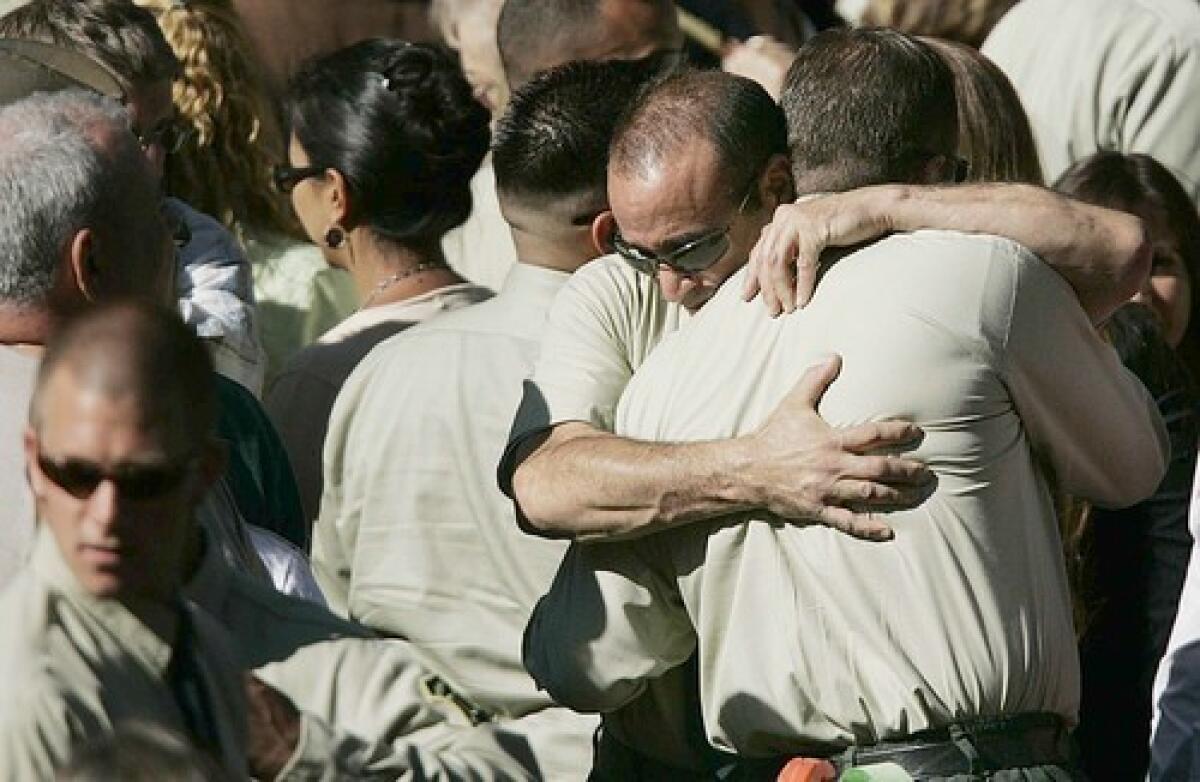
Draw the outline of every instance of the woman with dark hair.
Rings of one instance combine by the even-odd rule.
[[[373,38],[303,66],[290,84],[286,109],[291,128],[287,165],[276,170],[276,184],[290,196],[301,224],[332,266],[344,269],[353,277],[361,309],[291,359],[268,393],[267,407],[287,446],[308,520],[316,518],[321,490],[321,451],[330,411],[343,381],[374,345],[412,325],[437,314],[483,300],[490,292],[463,280],[447,266],[439,243],[446,232],[464,222],[471,210],[470,180],[486,153],[490,137],[488,111],[477,102],[456,64],[440,48]]]
[[[1187,522],[1200,433],[1195,380],[1200,377],[1197,304],[1191,288],[1200,268],[1200,219],[1181,184],[1165,167],[1147,155],[1103,151],[1076,163],[1057,181],[1057,190],[1088,202],[1138,215],[1145,223],[1154,251],[1153,269],[1139,293],[1105,325],[1104,330],[1128,368],[1138,376],[1155,397],[1170,437],[1171,455],[1167,474],[1153,496],[1131,507],[1114,510],[1074,506],[1064,519],[1064,536],[1075,587],[1080,640],[1082,686],[1079,724],[1076,734],[1084,770],[1097,779],[1135,779],[1144,777],[1148,766],[1153,679],[1174,621],[1193,544]]]
[[[1192,287],[1200,277],[1200,216],[1179,180],[1163,165],[1148,155],[1113,152],[1100,152],[1075,163],[1058,180],[1054,189],[1087,202],[1132,213],[1144,220],[1154,251],[1153,268],[1147,281],[1133,300],[1148,305],[1158,317],[1167,341],[1177,351],[1195,382],[1200,380],[1200,299]]]

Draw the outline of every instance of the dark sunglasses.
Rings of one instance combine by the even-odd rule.
[[[723,228],[701,236],[667,253],[655,253],[628,242],[623,238],[618,230],[614,231],[611,241],[614,249],[626,262],[638,272],[654,277],[659,269],[665,267],[680,274],[697,274],[711,267],[727,253],[730,247],[729,233],[732,226],[732,221]],[[741,215],[745,208],[757,179],[755,179],[738,207],[735,217]]]
[[[709,268],[719,260],[730,248],[729,227],[720,230],[698,238],[668,253],[657,254],[626,242],[619,232],[614,232],[612,239],[613,248],[629,265],[639,272],[654,277],[662,266],[681,274],[696,274]]]
[[[321,166],[293,167],[289,165],[281,164],[275,166],[272,173],[275,188],[281,193],[286,194],[290,193],[299,182],[305,179],[322,174],[327,167]]]
[[[152,147],[158,145],[168,154],[178,153],[195,134],[192,128],[181,125],[178,121],[168,120],[145,132],[137,135],[139,144],[143,150],[148,150]]]
[[[39,453],[37,460],[39,469],[51,482],[77,499],[86,499],[93,495],[102,481],[109,480],[113,482],[119,495],[126,500],[149,500],[161,498],[179,487],[196,463],[197,457],[193,455],[173,462],[152,465],[144,464],[130,464],[120,465],[110,470],[89,461],[69,458],[60,461]]]

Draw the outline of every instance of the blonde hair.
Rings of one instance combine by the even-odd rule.
[[[1015,4],[1018,0],[871,0],[862,17],[862,25],[890,27],[913,35],[933,36],[955,41],[978,48],[1002,16]]]
[[[173,86],[173,100],[181,121],[189,127],[193,135],[180,151],[167,157],[167,180],[170,191],[200,210],[214,216],[244,239],[246,227],[264,228],[298,237],[299,230],[285,198],[272,185],[272,166],[285,157],[285,146],[273,109],[258,75],[261,69],[252,54],[240,20],[229,0],[134,0],[152,12],[182,66]]]
[[[969,180],[983,182],[1018,182],[1041,185],[1045,183],[1031,126],[1018,94],[1007,77],[992,61],[972,47],[957,42],[932,38],[921,39],[933,48],[953,73],[958,120],[959,152],[970,164]]]

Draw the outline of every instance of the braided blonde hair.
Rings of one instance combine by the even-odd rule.
[[[181,64],[181,72],[173,86],[173,100],[181,120],[193,134],[181,150],[167,158],[167,179],[169,190],[201,211],[213,215],[243,239],[248,226],[300,237],[300,230],[284,197],[275,191],[271,179],[272,164],[285,158],[284,142],[273,109],[258,74],[261,70],[252,54],[240,20],[229,0],[135,0],[137,5],[150,9]]]

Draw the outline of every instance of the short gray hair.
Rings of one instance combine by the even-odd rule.
[[[0,204],[4,205],[0,212],[0,301],[26,305],[42,305],[46,301],[68,242],[80,229],[104,222],[120,202],[122,185],[129,181],[129,167],[138,156],[138,147],[129,131],[128,115],[117,102],[83,90],[70,90],[54,93],[39,93],[0,109]],[[118,142],[106,150],[100,139],[109,135]]]

